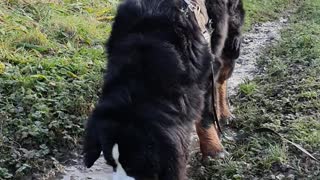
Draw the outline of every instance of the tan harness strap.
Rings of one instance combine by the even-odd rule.
[[[210,38],[211,36],[207,28],[207,24],[209,23],[209,19],[207,11],[205,4],[205,0],[184,0],[188,6],[188,7],[194,14],[199,27],[205,39],[210,43]]]

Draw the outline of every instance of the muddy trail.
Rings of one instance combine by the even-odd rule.
[[[254,25],[250,31],[244,34],[244,39],[243,39],[241,55],[236,64],[235,69],[232,76],[228,82],[229,95],[233,95],[237,92],[239,84],[243,83],[247,79],[252,79],[257,72],[256,67],[256,60],[262,55],[262,50],[276,42],[280,39],[280,30],[286,26],[288,19],[288,15],[282,17],[275,21],[262,23]],[[88,169],[83,166],[81,158],[73,163],[74,165],[64,167],[64,174],[54,179],[65,180],[84,180],[88,179],[95,180],[100,180],[111,179],[112,169],[106,165],[104,160],[102,156],[101,156],[92,168]],[[197,139],[195,134],[193,137],[191,148],[194,150],[198,149],[197,146]]]

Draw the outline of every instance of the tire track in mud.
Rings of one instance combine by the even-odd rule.
[[[256,60],[262,55],[263,49],[277,42],[280,38],[280,32],[287,24],[289,15],[286,15],[275,21],[271,21],[254,25],[250,31],[244,34],[244,37],[242,45],[241,54],[235,65],[235,69],[231,77],[228,82],[229,95],[233,95],[238,91],[239,84],[243,83],[246,79],[251,80],[257,72],[256,65]],[[111,179],[112,170],[113,169],[106,165],[102,155],[90,169],[85,168],[83,164],[81,159],[76,161],[75,165],[69,166],[64,167],[64,174],[54,179],[63,180],[102,180]],[[194,150],[198,149],[198,140],[195,132],[192,137],[191,149]]]

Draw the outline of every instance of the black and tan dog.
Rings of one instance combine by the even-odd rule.
[[[210,44],[204,37],[188,0],[125,0],[118,9],[110,38],[107,45],[108,63],[101,97],[88,122],[86,129],[84,152],[86,166],[91,167],[100,155],[102,151],[107,162],[115,168],[115,163],[111,152],[114,145],[118,143],[120,156],[119,161],[129,176],[133,177],[137,180],[185,180],[189,141],[192,128],[195,123],[200,140],[201,150],[204,156],[220,156],[224,151],[214,125],[213,106],[211,98],[214,90],[216,97],[216,106],[219,118],[224,119],[232,117],[228,107],[226,92],[226,81],[231,74],[234,64],[234,60],[239,56],[240,34],[240,27],[243,22],[243,14],[242,3],[237,0],[206,0],[205,4],[211,23],[208,24],[208,28],[213,30]],[[217,88],[213,90],[211,82],[211,64],[214,60],[214,65]]]
[[[243,8],[242,0],[205,0],[207,11],[211,22],[209,27],[213,29],[211,36],[211,43],[210,43],[212,52],[215,56],[214,76],[215,86],[213,92],[215,97],[214,102],[218,118],[221,121],[225,124],[234,118],[230,111],[227,93],[227,79],[231,77],[235,64],[235,60],[240,56],[240,46],[242,38],[241,35],[241,28],[244,22],[245,12]],[[218,152],[223,152],[223,146],[221,145],[215,125],[212,125],[212,120],[210,111],[212,107],[211,102],[213,101],[208,101],[211,97],[212,94],[211,87],[210,83],[207,88],[206,102],[210,104],[204,106],[210,109],[204,111],[202,119],[197,125],[197,132],[200,139],[200,145],[201,151],[204,156],[224,156],[224,154]]]

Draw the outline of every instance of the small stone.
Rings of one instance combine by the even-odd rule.
[[[284,164],[280,166],[281,172],[288,172],[289,171],[291,167],[289,166],[290,165]]]
[[[295,179],[295,175],[294,174],[290,174],[286,177],[290,180],[294,180]]]
[[[288,19],[286,18],[281,18],[280,21],[282,23],[287,23],[288,21]]]
[[[201,166],[199,170],[199,174],[201,175],[205,175],[205,167]]]
[[[285,178],[286,177],[282,174],[278,174],[280,175],[276,176],[276,179],[281,180]]]
[[[242,179],[244,177],[242,175],[236,174],[234,176],[233,174],[233,179]]]
[[[76,180],[80,178],[77,176],[70,176],[70,180]]]

